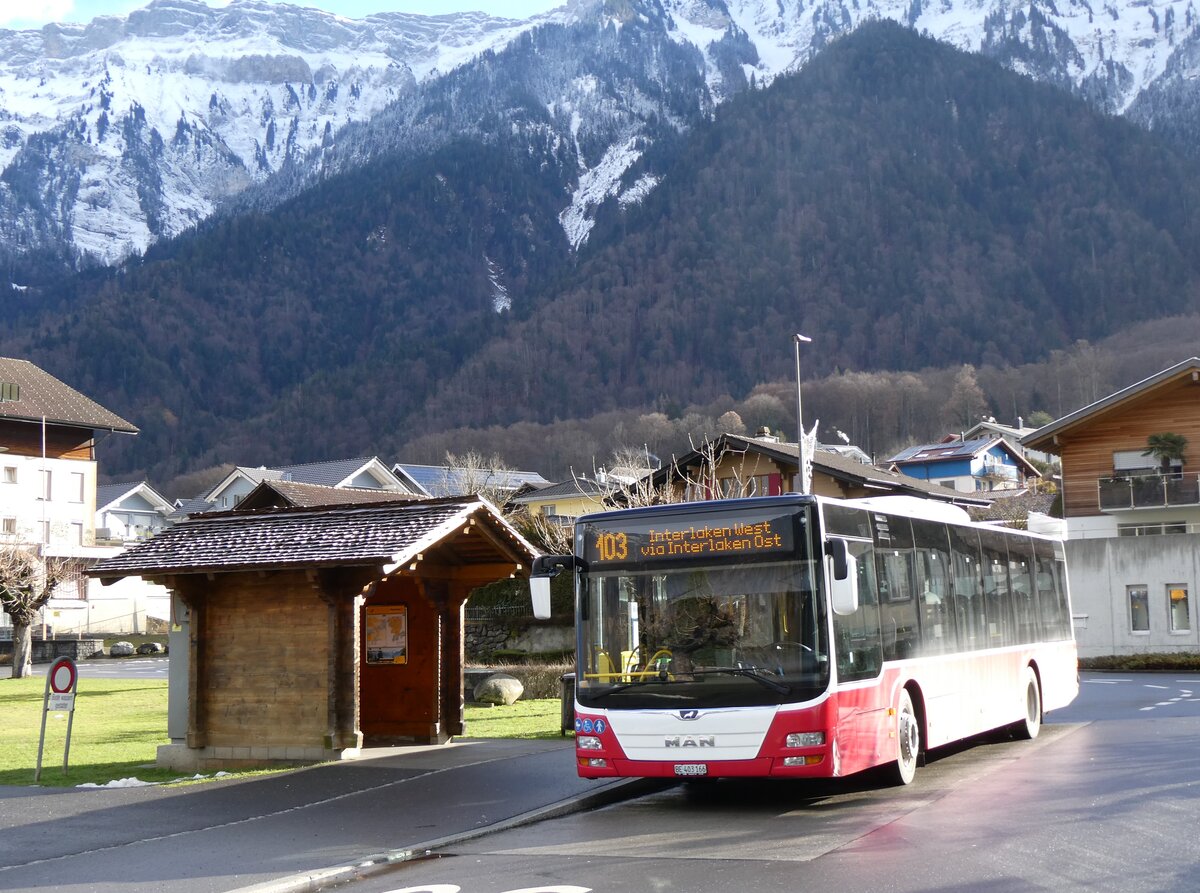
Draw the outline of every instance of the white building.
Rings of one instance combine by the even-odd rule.
[[[96,506],[97,468],[94,450],[98,439],[116,434],[136,434],[139,429],[28,361],[0,357],[0,542],[32,547],[49,557],[73,557],[91,561],[112,554],[112,550],[96,546]],[[80,616],[87,614],[88,582],[82,578],[63,585],[45,610],[48,625],[74,626]],[[11,626],[8,616],[0,614],[0,626]]]

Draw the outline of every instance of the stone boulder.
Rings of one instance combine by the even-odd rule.
[[[142,655],[152,655],[164,653],[164,647],[161,643],[155,642],[147,642],[137,647],[137,654]]]
[[[135,654],[135,649],[132,643],[125,641],[119,641],[110,646],[109,652],[111,656],[116,657],[130,656]]]
[[[520,698],[524,691],[523,684],[513,676],[501,673],[497,673],[490,676],[475,686],[473,693],[475,702],[509,706],[513,704]]]

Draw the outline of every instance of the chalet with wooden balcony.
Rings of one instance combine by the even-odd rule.
[[[1070,539],[1200,532],[1200,358],[1193,357],[1061,418],[1025,437],[1022,442],[1028,447],[1058,455],[1061,459],[1063,508]],[[1181,456],[1162,458],[1147,449],[1152,437],[1164,434],[1177,434],[1186,442]]]
[[[1200,625],[1195,618],[1195,600],[1200,574],[1200,358],[1192,357],[1036,430],[1021,441],[1025,446],[1059,455],[1062,468],[1061,490],[1075,630],[1081,656],[1200,650]],[[1164,442],[1176,444],[1173,452],[1150,448]]]

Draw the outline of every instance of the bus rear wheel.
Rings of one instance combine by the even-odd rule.
[[[896,713],[897,759],[893,769],[893,775],[896,782],[902,785],[908,785],[914,780],[921,750],[921,732],[919,719],[916,714],[909,691],[905,689],[901,693]]]
[[[1026,668],[1023,677],[1025,716],[1012,726],[1015,737],[1026,740],[1032,740],[1038,736],[1040,729],[1042,717],[1042,704],[1038,679],[1031,666]]]

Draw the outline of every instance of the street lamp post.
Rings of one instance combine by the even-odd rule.
[[[797,388],[797,408],[798,484],[797,491],[806,495],[808,490],[806,477],[804,471],[805,460],[804,445],[804,431],[802,409],[800,362],[800,343],[811,343],[811,339],[799,333],[794,335],[794,346]]]

